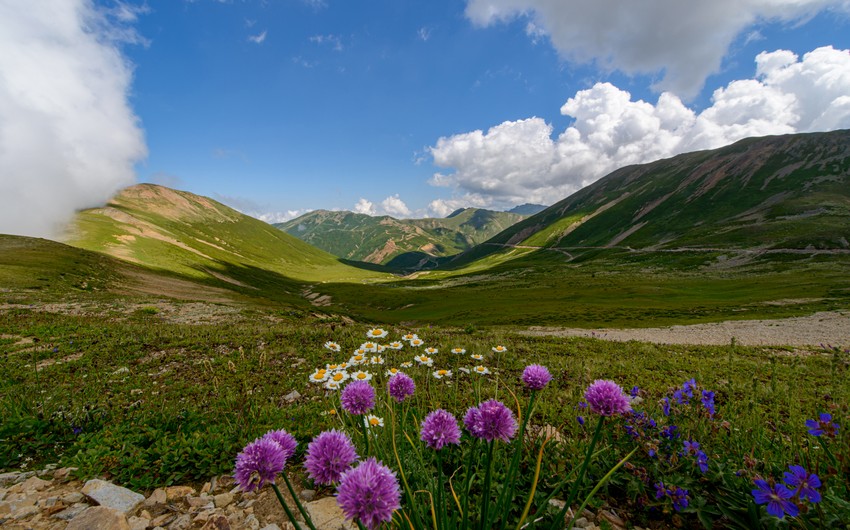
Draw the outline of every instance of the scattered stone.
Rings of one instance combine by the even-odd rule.
[[[151,525],[156,526],[163,526],[168,524],[176,518],[175,514],[169,513],[165,513],[155,518],[151,521]]]
[[[73,505],[64,510],[60,511],[53,515],[54,518],[67,521],[73,519],[84,511],[89,508],[88,504],[81,502]]]
[[[281,529],[277,524],[271,523],[273,524],[269,524],[259,530],[281,530]]]
[[[165,490],[161,488],[156,488],[153,492],[143,503],[146,506],[150,506],[165,505],[167,502],[167,496]]]
[[[576,528],[585,528],[591,525],[593,523],[591,523],[584,517],[580,517],[576,519],[575,518],[574,525]]]
[[[306,503],[304,506],[316,528],[321,528],[325,530],[357,530],[355,526],[345,519],[344,515],[337,503],[335,497],[325,497],[315,501]]]
[[[625,521],[615,514],[608,510],[601,510],[598,514],[598,519],[607,521],[616,528],[625,529],[626,525]]]
[[[293,391],[284,396],[283,399],[286,403],[291,403],[297,400],[301,397],[301,395],[297,390],[293,390]]]
[[[227,517],[223,515],[218,515],[209,519],[200,530],[231,530],[231,525],[230,525]]]
[[[129,525],[124,514],[118,510],[103,506],[90,507],[78,515],[71,520],[65,530],[129,530]]]
[[[202,488],[200,493],[203,494],[201,495],[206,494],[210,492],[212,487],[212,483],[210,482],[206,482]]]
[[[244,525],[250,530],[260,530],[260,524],[258,519],[252,514],[246,517],[244,521]]]
[[[146,530],[150,523],[151,522],[149,518],[138,517],[136,516],[132,516],[128,518],[129,530]]]
[[[188,495],[195,495],[195,489],[189,486],[172,486],[165,489],[167,502],[170,502],[184,498]]]
[[[28,492],[35,491],[41,491],[51,483],[41,479],[35,476],[29,478],[20,485],[22,491]]]
[[[190,507],[195,509],[213,505],[213,497],[205,495],[199,497],[187,496],[185,500]]]
[[[95,501],[98,505],[115,509],[126,515],[128,515],[136,509],[146,498],[142,495],[130,490],[99,479],[93,479],[86,482],[81,492]]]
[[[18,508],[11,514],[11,518],[15,520],[23,519],[40,512],[40,508],[34,505],[25,505]]]
[[[35,472],[10,472],[0,474],[0,487],[5,487],[22,482],[27,479],[35,475]]]
[[[234,499],[234,495],[231,493],[223,493],[214,496],[214,503],[217,508],[223,508],[227,506],[232,503]]]
[[[167,530],[186,530],[192,526],[192,516],[188,514],[181,514],[172,522],[168,525]]]
[[[299,496],[303,501],[308,502],[313,501],[316,493],[315,490],[307,489],[300,491]]]
[[[53,474],[53,478],[57,480],[63,480],[69,477],[72,472],[77,470],[79,468],[73,467],[66,467],[55,470]]]

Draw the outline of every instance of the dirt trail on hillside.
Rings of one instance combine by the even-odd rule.
[[[574,336],[591,337],[614,341],[628,341],[632,340],[663,344],[729,345],[734,337],[736,344],[754,346],[817,346],[821,344],[830,344],[834,346],[850,347],[850,312],[820,312],[809,316],[770,320],[743,320],[704,324],[686,325],[652,328],[600,329],[560,328],[552,327],[532,327],[518,333],[525,335],[570,337]]]

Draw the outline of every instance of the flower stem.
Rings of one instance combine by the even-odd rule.
[[[312,522],[311,518],[309,516],[299,500],[286,473],[282,473],[285,482],[289,492],[296,505],[300,513],[304,519],[306,523],[311,530],[316,530],[316,528]]]
[[[601,434],[603,424],[606,416],[600,416],[590,445],[588,449],[583,463],[575,482],[570,490],[570,494],[565,504],[556,517],[549,530],[557,530],[563,523],[564,518],[572,503],[575,499],[581,486],[595,446]]]
[[[491,440],[489,443],[487,455],[485,479],[481,499],[481,518],[479,522],[479,530],[485,530],[488,528],[488,510],[490,502],[490,487],[491,489],[493,455],[495,440]]]
[[[580,514],[590,500],[603,485],[608,481],[615,471],[625,464],[634,454],[638,450],[639,446],[633,449],[629,454],[618,462],[597,484],[591,491],[577,510],[575,514]],[[576,517],[571,519],[571,520],[566,530],[572,530]]]
[[[506,486],[503,490],[497,503],[497,513],[502,513],[502,522],[499,528],[504,529],[507,525],[507,521],[514,494],[514,490],[517,472],[519,465],[523,447],[525,430],[529,420],[531,410],[534,404],[537,392],[533,390],[526,409],[526,413],[522,420],[520,426],[519,434],[515,442],[515,448],[512,460],[508,469],[505,482]]]
[[[287,516],[292,523],[296,529],[300,528],[293,513],[286,503],[278,487],[274,482],[271,485],[277,497],[279,502],[282,506]]]

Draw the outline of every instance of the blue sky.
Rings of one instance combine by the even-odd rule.
[[[56,168],[32,157],[0,155],[0,169],[57,190],[57,198],[36,208],[60,213],[96,202],[132,181],[155,182],[215,198],[265,220],[278,221],[310,209],[348,209],[397,217],[443,215],[462,205],[504,209],[526,201],[551,204],[624,164],[645,162],[687,151],[722,146],[745,136],[850,127],[850,5],[844,0],[725,0],[687,5],[679,0],[647,0],[626,4],[613,0],[586,3],[533,0],[402,1],[386,0],[45,0],[42,14],[25,0],[11,0],[1,7],[0,68],[0,97],[12,103],[0,109],[9,136],[41,119],[56,141],[16,147],[16,152],[56,152]],[[23,178],[3,176],[10,206],[0,231],[45,232],[45,228],[16,228],[31,209]],[[57,123],[100,123],[78,129]],[[45,66],[40,71],[15,55]],[[50,60],[32,60],[42,50]],[[80,92],[61,88],[80,85]]]

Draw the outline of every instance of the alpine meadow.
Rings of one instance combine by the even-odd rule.
[[[665,0],[633,6],[607,0],[584,5],[536,0],[433,2],[302,0],[281,1],[0,0],[0,527],[12,530],[497,530],[850,529],[850,50],[850,11],[843,1],[681,3]]]

